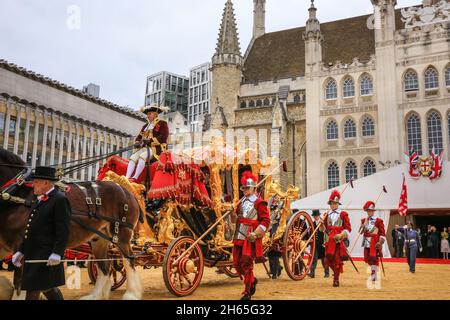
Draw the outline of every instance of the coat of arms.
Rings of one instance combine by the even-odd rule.
[[[443,161],[444,157],[443,154],[443,150],[440,154],[436,154],[434,150],[431,151],[429,156],[419,156],[417,152],[413,151],[409,157],[409,164],[410,168],[409,172],[410,176],[417,179],[421,177],[427,177],[431,180],[437,179],[442,175]]]

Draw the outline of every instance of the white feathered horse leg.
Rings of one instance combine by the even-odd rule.
[[[112,284],[110,278],[110,266],[111,262],[107,261],[96,262],[98,271],[97,273],[97,277],[94,289],[90,294],[81,298],[81,300],[108,300],[110,295],[111,289]],[[99,239],[96,241],[92,241],[91,244],[93,254],[96,259],[108,259],[109,242],[103,239]]]
[[[126,271],[127,281],[127,288],[125,293],[123,297],[123,300],[141,300],[142,296],[142,287],[141,280],[139,274],[134,266],[132,266],[132,265],[128,259],[124,259],[124,263]]]

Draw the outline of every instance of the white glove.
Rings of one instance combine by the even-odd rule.
[[[12,262],[15,267],[20,268],[22,266],[21,261],[24,256],[24,254],[19,251],[12,256]]]
[[[57,254],[53,253],[52,253],[48,259],[47,266],[56,266],[60,264],[61,262],[61,256]]]
[[[423,248],[419,248],[419,252],[422,252],[423,250]]]

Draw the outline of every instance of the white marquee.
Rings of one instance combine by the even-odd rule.
[[[348,187],[344,193],[341,200],[342,205],[341,208],[345,208],[349,213],[353,230],[350,237],[350,245],[349,250],[352,248],[357,237],[357,229],[360,224],[360,220],[367,215],[362,209],[365,202],[369,200],[375,201],[384,185],[389,193],[382,194],[376,206],[379,210],[376,214],[383,219],[387,230],[389,226],[390,211],[397,209],[403,182],[403,173],[406,178],[407,189],[408,193],[408,205],[409,209],[450,209],[450,162],[444,162],[442,175],[438,180],[432,181],[430,179],[422,177],[416,180],[409,176],[408,172],[409,168],[408,164],[402,164],[379,172],[373,175],[363,178],[354,181],[354,189]],[[320,209],[322,213],[329,209],[327,203],[331,190],[327,190],[299,200],[292,203],[291,208],[307,211],[311,214],[311,210],[316,209]],[[360,258],[363,254],[360,237],[351,255]],[[385,257],[391,257],[386,243],[383,249],[383,253]],[[342,185],[334,189],[343,191],[346,185]]]

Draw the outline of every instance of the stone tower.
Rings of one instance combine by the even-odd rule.
[[[213,79],[212,88],[212,93],[211,97],[214,102],[210,113],[214,114],[219,103],[223,110],[228,126],[232,127],[235,121],[234,116],[234,111],[237,107],[238,103],[238,96],[240,92],[240,86],[242,78],[242,70],[243,58],[241,54],[236,23],[232,1],[227,0],[224,10],[215,54],[212,59],[212,75]]]
[[[311,1],[311,5],[309,9],[309,18],[306,23],[306,28],[303,37],[305,44],[305,63],[306,99],[306,132],[308,139],[306,143],[306,148],[308,168],[307,173],[308,188],[307,193],[309,195],[321,191],[320,177],[322,176],[321,154],[320,150],[321,140],[321,129],[319,125],[321,98],[321,86],[320,82],[315,76],[319,74],[322,62],[322,46],[323,36],[320,29],[320,23],[317,17],[317,9],[314,5],[314,1]]]
[[[378,111],[380,158],[382,162],[401,160],[402,148],[402,144],[400,139],[402,130],[401,122],[397,110],[393,110],[393,103],[398,101],[396,65],[395,32],[396,28],[395,21],[395,12],[396,0],[371,0],[374,7],[375,45],[376,63],[376,71]]]
[[[253,33],[253,39],[255,39],[265,34],[265,6],[266,0],[253,0],[254,2],[254,12]]]

